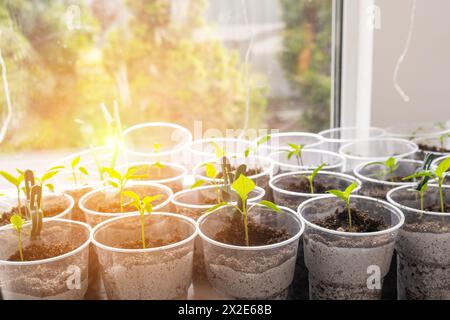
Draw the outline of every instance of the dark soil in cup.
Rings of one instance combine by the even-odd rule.
[[[76,246],[69,243],[65,243],[61,242],[56,244],[49,245],[38,243],[31,244],[23,248],[24,261],[33,261],[46,259],[55,257],[63,255],[76,249]],[[8,258],[8,261],[21,261],[20,256],[20,252],[17,250],[13,255]]]
[[[135,180],[139,180],[143,181],[148,180],[160,180],[173,178],[178,176],[182,173],[180,172],[181,171],[167,165],[163,165],[159,166],[155,165],[144,165],[146,164],[137,166],[139,169],[135,173],[135,175],[144,176]]]
[[[44,196],[42,205],[44,217],[52,217],[57,215],[65,211],[68,207],[69,203],[67,198],[61,197],[53,197],[45,198]],[[2,226],[10,224],[10,218],[15,214],[19,213],[18,206],[12,208],[10,212],[4,213],[0,216],[0,226]],[[25,216],[24,204],[23,202],[20,211],[22,216]]]
[[[289,180],[288,184],[283,186],[283,189],[294,192],[303,193],[311,193],[310,185],[308,180],[306,176],[299,176]],[[329,190],[336,189],[340,187],[336,185],[336,181],[334,179],[330,179],[330,181],[317,181],[317,179],[313,181],[313,185],[314,193],[321,194],[325,194]],[[347,187],[350,183],[346,183]],[[326,179],[321,179],[324,180]]]
[[[278,243],[290,239],[291,237],[290,233],[285,229],[276,229],[266,225],[257,223],[249,219],[248,226],[249,246],[263,246]],[[223,228],[215,235],[215,240],[227,244],[239,246],[246,246],[244,234],[244,225],[242,217],[237,216],[229,219],[229,223],[223,226]]]
[[[168,238],[160,239],[156,239],[151,237],[149,238],[145,238],[146,248],[156,248],[168,245],[182,241],[183,239],[185,239],[178,235],[170,235],[170,237]],[[136,241],[132,241],[124,243],[119,244],[117,247],[124,249],[143,249],[142,242],[141,240],[134,240]]]
[[[384,230],[388,228],[386,224],[383,220],[371,218],[367,212],[361,211],[351,207],[352,229],[350,231],[349,224],[348,212],[345,207],[344,209],[336,209],[335,213],[321,220],[314,221],[315,224],[324,228],[344,232],[375,232]]]
[[[418,144],[419,149],[424,152],[428,152],[445,153],[450,153],[450,150],[448,149],[435,146],[432,146],[424,144]]]

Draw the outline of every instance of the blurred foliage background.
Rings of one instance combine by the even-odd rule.
[[[171,121],[192,129],[194,120],[203,120],[203,129],[212,128],[222,129],[242,127],[246,105],[246,67],[237,50],[227,48],[213,32],[205,39],[197,36],[196,30],[210,30],[204,16],[207,0],[190,0],[181,21],[171,19],[170,0],[2,0],[0,4],[0,51],[7,65],[9,85],[14,108],[14,119],[5,141],[1,146],[2,151],[34,150],[68,148],[103,144],[108,130],[98,104],[103,102],[111,107],[114,100],[118,101],[125,127],[147,121]],[[299,121],[303,130],[312,130],[327,127],[329,121],[331,21],[331,0],[312,1],[280,0],[286,28],[283,33],[283,50],[280,59],[290,83],[308,104]],[[259,82],[254,86],[250,77],[250,128],[260,127],[272,114],[266,112],[268,90]],[[6,110],[4,94],[0,94],[0,114]]]

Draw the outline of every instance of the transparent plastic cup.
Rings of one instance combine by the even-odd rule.
[[[123,131],[124,146],[125,152],[130,162],[151,161],[163,161],[177,163],[186,163],[189,151],[189,147],[192,141],[192,135],[189,130],[179,125],[173,123],[159,122],[149,122],[133,126]],[[155,150],[154,145],[159,144],[159,148]]]
[[[417,160],[424,160],[426,153],[430,153],[434,154],[439,157],[450,155],[450,138],[441,139],[441,136],[432,136],[428,137],[424,137],[416,138],[411,141],[415,142],[418,146],[419,150],[416,156]],[[450,130],[444,134],[450,135]]]
[[[329,129],[319,132],[319,134],[325,142],[321,145],[321,149],[322,149],[334,152],[339,152],[340,147],[355,140],[377,138],[385,137],[386,133],[385,129],[374,127],[341,127],[339,128],[335,128]]]
[[[323,196],[326,193],[316,193],[291,191],[290,187],[295,186],[301,179],[309,186],[307,178],[313,171],[299,171],[297,172],[289,172],[272,177],[269,182],[274,198],[275,204],[282,206],[287,207],[295,211],[301,203],[311,198]],[[335,189],[344,190],[352,183],[356,182],[359,185],[353,191],[353,193],[357,194],[361,188],[361,182],[353,176],[334,172],[320,171],[314,178],[314,184],[318,183],[324,186],[329,186],[328,190]]]
[[[104,188],[94,190],[86,194],[80,199],[79,204],[80,209],[82,210],[85,216],[87,223],[92,227],[96,226],[99,223],[118,216],[119,215],[128,215],[137,213],[136,210],[124,212],[125,213],[107,212],[99,211],[99,207],[104,207],[109,204],[120,205],[119,196],[119,191],[111,187],[102,187]],[[142,198],[146,196],[154,196],[160,194],[164,197],[160,203],[156,203],[153,207],[153,211],[164,210],[169,208],[171,198],[173,194],[172,190],[167,186],[159,184],[147,182],[143,182],[139,183],[128,183],[125,189],[135,192]],[[128,198],[124,197],[124,203],[126,203]]]
[[[366,162],[372,162],[379,161],[383,162],[390,157],[398,159],[413,157],[418,150],[418,145],[408,140],[389,138],[383,138],[379,139],[374,139],[360,140],[349,143],[341,147],[339,151],[340,154],[346,158],[346,171],[351,171],[360,164]]]
[[[321,165],[321,164],[326,163],[322,170],[327,171],[342,172],[345,166],[345,158],[339,154],[325,150],[311,149],[304,149],[302,152],[302,163],[296,156],[292,156],[289,160],[288,152],[284,151],[279,151],[271,154],[270,159],[274,162],[274,167],[272,171],[272,176],[284,173],[308,170],[313,170]]]
[[[194,189],[184,190],[175,193],[171,201],[175,209],[176,213],[189,217],[196,220],[215,204],[217,201],[217,186],[202,186]],[[197,236],[195,242],[193,275],[194,285],[194,291],[197,284],[203,285],[207,282],[204,262],[202,242],[199,236]],[[248,202],[258,202],[263,199],[265,192],[263,188],[257,187],[249,194]],[[218,187],[225,187],[222,185]]]
[[[264,136],[259,137],[253,141],[253,145],[257,150],[257,154],[261,156],[267,157],[272,153],[283,150],[289,150],[290,148],[289,144],[303,145],[307,148],[317,148],[322,145],[323,141],[322,137],[317,134],[313,133],[303,132],[283,132],[279,133],[270,134],[270,139],[267,141],[257,146],[257,144]]]
[[[445,213],[433,211],[421,211],[419,193],[414,190],[414,185],[393,188],[387,195],[388,201],[404,212],[406,220],[399,232],[396,245],[397,259],[397,277],[398,299],[403,300],[423,300],[427,299],[438,300],[450,300],[450,213],[448,209]],[[436,185],[430,185],[424,195],[424,208],[435,205],[439,206],[440,200],[438,189]],[[443,191],[445,202],[450,204],[450,186],[444,186]]]
[[[386,136],[389,137],[410,140],[417,138],[441,136],[446,131],[450,130],[450,121],[442,123],[434,122],[425,122],[417,123],[411,122],[399,124],[386,128]]]
[[[88,265],[90,234],[90,227],[86,224],[79,222],[60,219],[44,219],[43,227],[40,238],[39,243],[48,246],[57,246],[67,242],[75,249],[62,255],[42,260],[28,261],[8,261],[18,250],[18,235],[16,230],[9,226],[0,230],[0,276],[1,290],[4,300],[38,300],[42,299],[57,300],[82,300],[86,291],[88,283]],[[21,231],[22,246],[25,250],[31,243],[29,235],[31,227],[28,222]]]
[[[191,164],[194,165],[200,162],[203,162],[215,157],[216,155],[216,151],[215,146],[216,144],[225,151],[226,154],[239,154],[243,156],[246,150],[253,147],[253,143],[251,141],[237,138],[209,138],[205,139],[194,140],[190,146],[191,160]]]
[[[396,187],[411,184],[411,181],[392,181],[390,175],[386,172],[386,168],[382,165],[378,164],[369,164],[372,162],[366,162],[357,166],[354,170],[354,174],[363,184],[360,194],[385,200],[387,192]],[[422,162],[408,159],[401,159],[397,161],[398,167],[393,171],[394,176],[401,177],[407,177],[414,174],[419,169],[422,167]]]
[[[234,212],[233,208],[229,206],[220,208],[211,213],[201,216],[198,221],[198,228],[203,244],[205,263],[208,280],[214,289],[228,298],[241,299],[286,299],[288,288],[293,280],[299,239],[304,229],[304,225],[293,211],[283,207],[281,212],[277,213],[261,205],[256,205],[248,214],[249,219],[253,219],[260,225],[278,230],[286,230],[292,236],[284,241],[270,245],[258,246],[240,246],[223,243],[216,241],[217,233],[229,224]]]
[[[154,167],[154,163],[148,162],[133,162],[118,168],[122,174],[126,172],[128,168],[133,167],[140,167],[143,169],[138,169],[135,173],[135,175],[144,176],[144,177],[137,179],[133,179],[130,181],[143,181],[166,185],[174,191],[172,192],[177,192],[183,188],[183,182],[187,174],[187,169],[182,165],[174,163],[164,162],[158,162],[163,167]],[[149,176],[148,169],[152,167],[152,172],[158,173],[158,169],[159,170],[163,171],[168,169],[172,172],[161,178],[153,178]]]
[[[98,225],[93,229],[91,239],[96,248],[106,292],[109,299],[120,300],[142,300],[157,299],[161,300],[174,299],[186,299],[192,276],[194,241],[197,234],[196,223],[192,219],[179,215],[168,213],[156,212],[150,215],[146,215],[144,225],[145,234],[155,239],[170,240],[170,236],[178,236],[180,240],[174,243],[162,246],[143,249],[124,249],[122,245],[132,242],[141,241],[141,227],[139,214],[117,217],[104,222]]]
[[[384,230],[376,232],[358,233],[338,231],[324,228],[316,224],[318,220],[324,219],[334,214],[337,209],[345,211],[345,202],[330,195],[310,199],[302,203],[298,208],[298,212],[306,227],[303,236],[305,263],[309,272],[310,300],[343,300],[380,299],[383,280],[389,270],[397,233],[404,221],[403,213],[396,207],[386,202],[369,197],[354,195],[350,197],[351,206],[368,213],[371,218],[380,219],[389,227]]]
[[[264,189],[268,188],[268,182],[274,165],[270,159],[258,156],[252,156],[246,157],[242,155],[233,155],[231,154],[226,156],[230,162],[231,166],[235,168],[240,165],[243,164],[247,165],[247,170],[259,170],[259,172],[255,174],[249,175],[248,178],[252,179],[258,186]],[[211,183],[215,181],[215,183],[223,183],[223,179],[213,179],[206,177],[206,170],[205,166],[208,162],[214,164],[218,172],[222,172],[221,165],[221,159],[212,158],[208,160],[195,166],[193,170],[194,175],[196,180],[203,180]]]

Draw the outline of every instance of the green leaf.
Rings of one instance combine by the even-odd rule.
[[[290,151],[287,156],[287,159],[290,160],[295,153],[294,151]]]
[[[228,203],[226,202],[220,202],[220,203],[213,206],[207,210],[206,209],[206,213],[212,212],[213,211],[224,206],[228,205]]]
[[[108,180],[108,184],[115,188],[119,188],[119,186],[116,182]]]
[[[217,177],[218,173],[218,172],[214,164],[210,163],[206,163],[205,166],[205,172],[207,177],[211,179],[215,179]]]
[[[347,201],[347,195],[343,192],[339,190],[328,190],[327,193],[331,194],[345,201]]]
[[[389,168],[393,168],[395,167],[397,163],[397,159],[393,157],[391,157],[386,160],[385,165]]]
[[[432,178],[433,176],[432,172],[430,171],[422,171],[415,173],[409,176],[402,178],[402,180],[410,180],[415,179],[428,177],[426,178]]]
[[[213,141],[213,142],[210,143],[213,145],[213,146],[215,150],[216,158],[219,159],[225,156],[225,151],[222,147],[221,148],[219,144]]]
[[[23,177],[24,176],[24,172],[21,170],[16,168],[16,170],[19,174],[19,175]]]
[[[152,166],[156,167],[161,169],[165,167],[164,165],[159,162],[155,162]]]
[[[323,163],[315,169],[308,178],[311,182],[313,180],[315,176],[319,173],[320,170],[327,165],[327,163]]]
[[[264,143],[268,142],[271,138],[271,136],[272,135],[268,134],[267,135],[260,138],[257,142],[257,146],[259,146]]]
[[[102,170],[104,172],[108,173],[108,175],[112,178],[120,181],[122,180],[122,176],[119,172],[112,168],[107,167],[103,167]]]
[[[346,196],[347,199],[356,187],[357,189],[358,184],[355,182],[354,182],[348,186],[345,190],[344,192]]]
[[[241,174],[238,179],[235,180],[231,186],[231,187],[240,197],[243,201],[244,203],[247,199],[249,193],[254,190],[255,186],[255,185],[254,181]]]
[[[0,171],[0,175],[5,179],[12,184],[17,187],[21,184],[20,183],[19,179],[18,179],[7,172],[5,171]]]
[[[197,180],[190,188],[190,189],[194,189],[199,187],[203,185],[204,183],[205,185],[205,181],[203,180]]]
[[[288,143],[288,144],[292,149],[294,152],[294,153],[299,151],[300,150],[300,146],[292,143]]]
[[[20,215],[16,214],[15,214],[10,218],[10,222],[14,228],[15,229],[20,232],[25,221]]]
[[[53,193],[55,192],[55,188],[53,184],[45,184],[45,186],[49,191]]]
[[[157,152],[160,150],[161,146],[159,143],[154,143],[153,146],[154,151]]]
[[[82,166],[77,169],[83,174],[87,176],[89,176],[89,174],[86,168]]]
[[[163,196],[162,194],[158,194],[154,196],[148,196],[144,197],[144,200],[143,198],[142,202],[144,206],[144,207],[148,205],[148,204],[152,204],[153,202],[158,200],[162,198]]]
[[[132,191],[127,190],[122,192],[123,195],[128,197],[139,203],[140,202],[140,198],[136,193]]]
[[[153,207],[152,203],[146,203],[148,204],[144,205],[144,210],[148,213],[152,213],[153,211]]]
[[[59,169],[55,169],[57,170],[48,171],[42,175],[42,177],[40,179],[41,183],[43,183],[48,180],[50,179],[59,173],[60,171]]]
[[[258,203],[262,205],[263,205],[272,210],[278,213],[282,212],[281,211],[281,210],[275,203],[265,200],[263,200]]]
[[[449,170],[450,166],[450,157],[449,157],[445,159],[444,159],[438,166],[435,171],[435,175],[439,178],[442,178],[447,171]]]
[[[245,159],[246,158],[249,156],[250,152],[250,148],[246,148],[244,152]]]
[[[78,156],[74,158],[71,162],[71,167],[74,168],[78,165],[81,159],[81,156]]]

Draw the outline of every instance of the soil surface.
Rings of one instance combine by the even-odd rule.
[[[301,177],[303,178],[299,178],[291,181],[290,182],[285,188],[289,191],[303,193],[311,193],[310,186],[309,182],[305,175]],[[314,194],[315,193],[324,194],[329,190],[335,189],[336,187],[336,183],[331,182],[328,184],[316,181],[313,181]]]
[[[276,229],[266,225],[256,223],[249,218],[248,224],[249,246],[261,246],[273,244],[287,240],[292,237],[286,229]],[[241,246],[246,246],[244,234],[244,225],[242,217],[241,215],[235,217],[230,219],[230,223],[225,225],[216,235],[215,240],[227,244]]]
[[[23,251],[24,261],[30,261],[41,260],[56,257],[67,253],[73,251],[77,247],[69,243],[61,243],[49,245],[35,243],[37,244],[31,244],[24,248],[23,247]],[[16,251],[13,255],[8,258],[8,261],[21,261],[20,256],[20,252]]]
[[[440,233],[447,232],[450,228],[448,221],[448,218],[427,220],[423,217],[417,216],[417,219],[407,221],[404,225],[403,228],[408,231],[428,233]],[[426,211],[437,212],[441,212],[440,205],[436,204],[437,205],[433,205],[425,206],[424,209]],[[446,204],[444,207],[444,212],[449,213],[450,211],[450,205]]]
[[[351,232],[375,232],[384,230],[388,228],[384,221],[372,218],[371,218],[367,212],[361,211],[351,207],[352,230],[349,229],[349,225],[348,212],[346,208],[342,210],[336,209],[335,213],[321,220],[314,221],[314,223],[324,228],[338,231]]]
[[[183,240],[183,238],[178,235],[172,235],[171,238],[167,239],[168,238],[163,239],[145,238],[146,248],[155,248],[164,246],[179,242]],[[118,247],[124,249],[142,249],[142,241],[140,240],[135,240],[137,241],[133,241],[119,244]]]
[[[450,151],[449,149],[433,146],[431,146],[423,144],[419,144],[419,149],[422,151],[430,152],[445,153],[450,153]]]

